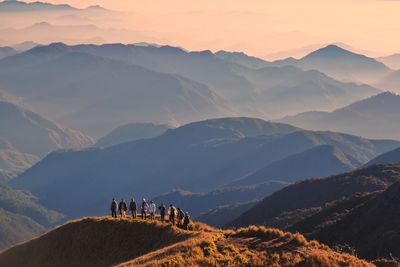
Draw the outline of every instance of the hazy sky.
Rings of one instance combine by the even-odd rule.
[[[54,3],[68,3],[75,6],[82,7],[89,5],[99,4],[105,7],[130,13],[124,27],[138,31],[145,31],[160,35],[174,45],[179,45],[192,50],[209,49],[215,50],[219,49],[240,50],[260,56],[282,50],[286,50],[318,43],[342,42],[357,48],[382,54],[400,52],[400,1],[389,0],[385,1],[375,0],[307,0],[297,1],[281,0],[277,1],[257,0],[123,0],[48,0]]]

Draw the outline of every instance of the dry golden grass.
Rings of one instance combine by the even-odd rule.
[[[182,230],[167,223],[125,219],[113,219],[106,217],[99,218],[87,218],[71,222],[52,231],[41,237],[15,247],[0,255],[0,266],[18,267],[23,266],[111,266],[116,265],[120,267],[135,266],[282,266],[374,266],[347,254],[336,253],[326,246],[314,241],[309,242],[302,235],[287,233],[279,230],[253,226],[236,230],[218,230],[204,224],[198,223],[191,225],[191,231]]]

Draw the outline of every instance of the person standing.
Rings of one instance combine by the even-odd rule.
[[[186,212],[184,219],[183,225],[183,229],[188,230],[188,229],[190,222],[190,217],[188,212]]]
[[[149,207],[147,203],[145,198],[143,198],[141,208],[141,215],[142,219],[146,219],[147,218],[147,214],[148,208]]]
[[[154,220],[155,218],[156,208],[156,204],[153,202],[155,201],[151,201],[150,205],[149,206],[150,220]]]
[[[117,217],[117,210],[118,204],[117,202],[113,197],[112,201],[110,209],[111,209],[112,217],[115,218]]]
[[[137,215],[137,205],[134,199],[132,197],[129,207],[129,209],[132,215],[132,218],[135,219]]]
[[[185,214],[182,209],[178,208],[177,215],[177,225],[180,226],[182,225],[183,220],[185,216]]]
[[[127,206],[124,200],[125,199],[121,199],[121,202],[120,202],[118,207],[120,214],[121,217],[125,217],[127,209]]]
[[[160,217],[162,222],[164,222],[165,219],[166,209],[165,205],[162,203],[159,207],[158,209],[160,210]]]
[[[174,226],[175,222],[175,207],[171,204],[170,203],[169,210],[169,220]]]

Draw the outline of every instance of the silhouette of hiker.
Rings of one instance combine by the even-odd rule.
[[[152,202],[151,200],[151,204],[149,206],[150,220],[154,220],[155,218],[156,209],[156,205],[153,200]]]
[[[174,226],[175,222],[175,207],[171,204],[170,203],[169,212],[169,220]]]
[[[112,200],[110,210],[111,208],[112,217],[116,218],[117,216],[117,209],[118,205],[117,201],[113,198]]]
[[[145,198],[143,198],[141,208],[141,215],[142,219],[146,219],[147,218],[147,214],[148,208],[149,207],[147,203]]]
[[[183,229],[188,230],[188,227],[190,223],[190,219],[189,212],[186,212],[183,223]]]
[[[132,215],[132,217],[134,220],[137,216],[137,205],[134,199],[132,197],[129,207],[129,209]]]
[[[127,209],[127,206],[124,200],[125,199],[121,199],[121,202],[120,202],[118,207],[121,217],[125,217]]]
[[[185,216],[185,214],[182,209],[178,208],[177,211],[177,226],[181,226],[182,223]]]
[[[158,209],[160,210],[160,217],[162,222],[165,220],[166,208],[164,204],[161,204]]]

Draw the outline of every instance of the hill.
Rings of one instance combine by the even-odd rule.
[[[349,171],[361,166],[359,162],[339,149],[329,145],[320,145],[300,153],[288,157],[270,164],[246,178],[234,182],[233,185],[242,185],[257,184],[271,180],[278,179],[282,181],[292,182],[311,177],[321,177],[338,173]]]
[[[0,185],[0,250],[7,248],[20,242],[28,240],[41,234],[47,229],[62,221],[64,217],[63,215],[57,212],[50,210],[39,204],[37,198],[26,192],[14,190],[4,185]]]
[[[0,59],[5,58],[5,57],[14,55],[18,53],[16,50],[11,47],[0,47]]]
[[[383,90],[387,90],[392,91],[398,93],[400,93],[400,70],[397,70],[387,75],[377,82],[376,85],[378,88],[382,88]]]
[[[245,226],[255,224],[267,225],[273,227],[286,228],[321,210],[327,203],[349,197],[358,192],[372,192],[385,189],[395,182],[400,180],[400,165],[375,165],[367,168],[326,178],[315,179],[311,179],[296,183],[280,190],[269,196],[248,211],[242,214],[239,218],[228,224],[228,226]]]
[[[0,263],[9,267],[29,265],[33,267],[38,266],[116,266],[178,266],[182,265],[203,266],[236,265],[265,266],[265,264],[283,266],[294,266],[316,264],[320,266],[344,265],[359,266],[373,266],[353,256],[334,252],[328,247],[313,241],[309,242],[302,235],[286,233],[278,230],[255,227],[233,231],[221,231],[202,225],[195,225],[193,231],[184,231],[166,224],[124,220],[113,220],[106,218],[88,218],[69,223],[54,230],[41,237],[7,250],[0,255]],[[110,232],[121,233],[109,235]],[[259,245],[252,246],[251,243]]]
[[[139,140],[139,139],[152,138],[159,136],[165,132],[169,129],[174,128],[173,126],[163,124],[143,123],[132,123],[125,125],[121,126],[115,129],[105,136],[99,139],[95,145],[97,147],[108,147],[122,143]]]
[[[139,199],[143,197],[150,198],[178,188],[194,192],[208,192],[222,187],[259,170],[271,163],[320,145],[333,145],[363,164],[380,154],[400,146],[399,142],[370,140],[343,134],[327,132],[314,132],[299,130],[289,125],[273,123],[251,118],[223,118],[192,123],[168,131],[159,137],[126,143],[104,149],[93,149],[82,151],[61,151],[52,153],[33,167],[11,181],[11,186],[30,191],[49,207],[69,216],[81,216],[91,214],[103,214],[105,205],[114,197],[134,198]],[[70,189],[75,193],[72,199],[69,193]]]
[[[55,123],[45,118],[40,115],[29,110],[12,102],[0,99],[0,123],[2,127],[0,129],[0,140],[3,144],[1,147],[14,151],[16,150],[26,154],[34,155],[37,157],[42,157],[53,150],[66,148],[79,149],[92,145],[93,141],[90,137],[82,133]],[[36,158],[26,155],[25,162],[30,163],[34,162]]]
[[[293,65],[308,70],[312,69],[314,70],[318,70],[326,74],[339,80],[359,82],[371,84],[376,82],[386,75],[388,75],[392,70],[380,62],[372,58],[346,50],[336,45],[329,45],[319,49],[310,53],[299,60],[291,59],[276,61],[275,64],[282,65]]]
[[[387,56],[377,58],[377,60],[383,63],[387,66],[391,68],[396,70],[400,69],[400,54],[395,54]]]
[[[339,201],[326,207],[316,214],[294,225],[290,230],[299,231],[326,244],[333,245],[341,245],[345,244],[355,249],[357,255],[367,259],[390,258],[400,258],[400,250],[398,244],[398,240],[400,236],[400,228],[398,224],[400,219],[397,211],[400,207],[400,183],[397,182],[385,190],[367,194],[357,195],[350,198]]]
[[[10,247],[21,242],[29,240],[45,232],[45,227],[39,224],[30,218],[22,215],[10,212],[0,208],[0,251]]]
[[[366,166],[370,166],[376,164],[395,164],[400,163],[400,148],[396,148],[398,149],[395,149],[386,153],[384,153],[378,156],[366,164]]]
[[[327,130],[344,132],[352,134],[364,136],[370,138],[379,138],[400,139],[400,118],[398,115],[400,111],[400,95],[392,93],[386,92],[369,98],[359,101],[347,106],[331,112],[322,112],[314,111],[303,113],[293,116],[285,117],[279,121],[312,130]]]

